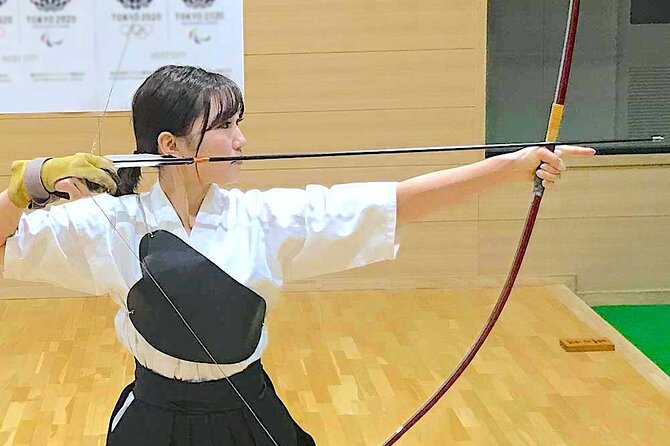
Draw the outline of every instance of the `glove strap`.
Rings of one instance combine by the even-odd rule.
[[[23,179],[26,191],[31,200],[28,207],[30,209],[42,209],[52,202],[58,200],[58,196],[47,191],[42,182],[41,177],[41,169],[43,164],[51,158],[48,157],[42,157],[31,160],[26,166]]]

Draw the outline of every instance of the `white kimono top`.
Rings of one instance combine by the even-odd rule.
[[[364,183],[337,185],[331,188],[315,185],[300,189],[282,189],[241,191],[236,189],[226,190],[212,184],[201,206],[189,236],[167,197],[157,182],[150,192],[139,195],[150,232],[161,228],[175,234],[237,280],[264,298],[270,312],[284,282],[346,270],[382,260],[395,259],[398,247],[396,240],[396,183]],[[6,243],[4,274],[6,278],[49,283],[93,295],[109,294],[120,307],[115,319],[117,337],[142,365],[166,377],[192,381],[222,379],[221,372],[216,365],[186,361],[172,357],[152,347],[139,333],[130,321],[126,300],[129,290],[142,276],[138,257],[139,243],[148,230],[136,195],[113,197],[105,194],[72,202],[25,214],[21,218],[16,232]],[[220,366],[227,376],[238,373],[260,358],[269,340],[265,325],[256,351],[245,361]],[[110,227],[110,220],[123,237]]]

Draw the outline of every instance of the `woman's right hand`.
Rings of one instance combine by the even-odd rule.
[[[74,201],[88,196],[95,191],[88,187],[85,182],[77,178],[66,178],[56,182],[55,187],[56,191],[67,195],[69,201]]]
[[[56,184],[60,181],[68,178],[84,180],[92,185],[90,186],[97,191],[103,191],[112,194],[116,191],[119,180],[116,171],[112,162],[105,158],[88,153],[80,153],[70,156],[49,159],[42,165],[41,174],[42,183],[49,192],[54,192],[58,191]]]
[[[105,158],[88,153],[79,153],[74,155],[49,159],[45,161],[36,160],[30,161],[17,161],[13,163],[9,189],[9,195],[11,200],[17,207],[26,208],[32,203],[42,205],[56,197],[72,199],[81,198],[90,188],[95,191],[112,193],[116,192],[119,180],[112,162]]]

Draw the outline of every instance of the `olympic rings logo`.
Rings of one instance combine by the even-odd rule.
[[[133,24],[128,25],[122,25],[120,29],[122,35],[127,37],[132,38],[144,39],[150,36],[153,32],[153,26],[149,25]]]

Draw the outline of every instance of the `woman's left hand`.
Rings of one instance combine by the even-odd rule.
[[[514,176],[519,180],[525,181],[529,180],[533,182],[535,174],[544,181],[542,183],[545,188],[553,186],[561,177],[561,172],[567,169],[561,157],[590,157],[595,155],[595,149],[579,146],[557,145],[554,153],[544,147],[534,146],[525,148],[512,154],[514,161]]]

